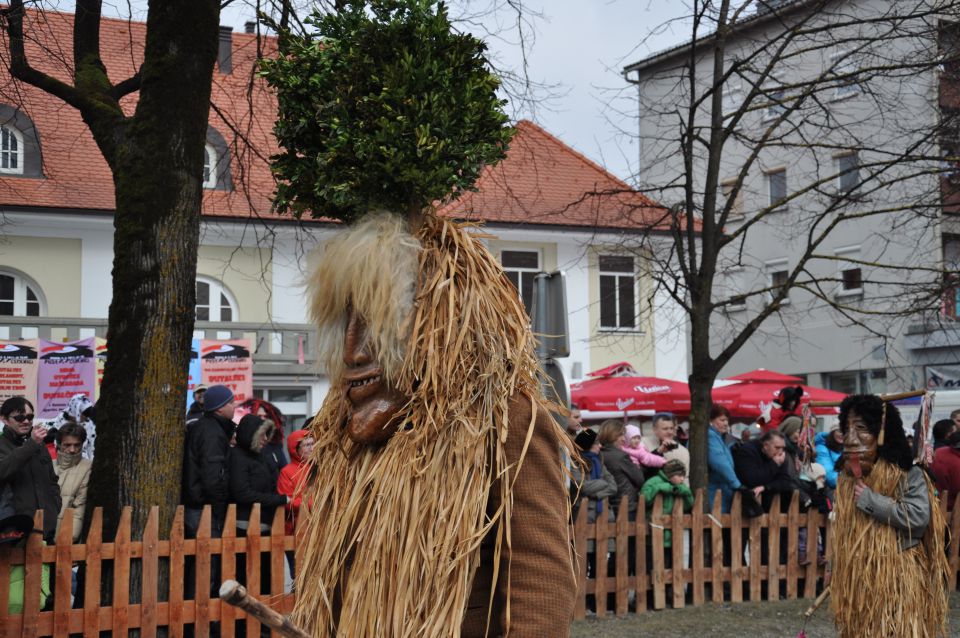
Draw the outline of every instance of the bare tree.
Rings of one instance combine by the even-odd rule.
[[[687,44],[626,67],[625,75],[638,89],[640,174],[642,189],[667,207],[657,228],[670,227],[669,237],[649,232],[620,246],[648,260],[656,289],[646,310],[666,312],[651,300],[667,298],[689,325],[690,361],[692,482],[698,487],[707,485],[707,429],[712,387],[722,369],[746,346],[753,347],[771,325],[790,336],[801,323],[828,310],[831,321],[886,340],[897,334],[892,322],[939,307],[945,279],[940,258],[941,178],[948,169],[941,154],[941,140],[947,128],[939,107],[940,66],[949,55],[941,49],[941,32],[960,10],[960,3],[941,0],[850,2],[841,0],[745,1],[694,0],[690,11],[691,37]],[[858,250],[844,252],[839,241],[855,236]],[[770,348],[772,357],[783,352],[783,343]],[[771,271],[770,262],[782,256],[782,265]]]
[[[113,174],[115,189],[113,295],[109,311],[108,338],[112,354],[106,365],[98,414],[98,457],[89,491],[91,504],[105,507],[107,529],[114,528],[123,505],[134,505],[134,529],[141,530],[151,505],[161,506],[161,527],[168,528],[179,494],[183,431],[182,398],[186,393],[186,375],[194,317],[195,277],[200,215],[203,156],[209,110],[211,82],[218,41],[219,0],[177,0],[149,3],[142,62],[129,78],[109,77],[100,49],[101,0],[77,0],[71,42],[48,42],[49,26],[40,5],[27,8],[22,0],[13,0],[2,11],[7,40],[9,73],[17,80],[35,86],[80,112]],[[59,49],[64,73],[42,71],[29,52],[43,59],[51,46]],[[138,94],[132,113],[122,107],[125,97]]]

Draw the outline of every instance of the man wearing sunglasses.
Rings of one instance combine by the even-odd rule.
[[[34,424],[35,411],[33,405],[23,397],[12,397],[0,404],[0,418],[3,424],[3,431],[0,437],[0,512],[28,515],[32,518],[37,510],[43,510],[43,527],[44,537],[48,542],[54,539],[61,498],[57,479],[51,458],[43,441],[47,433],[43,426]]]

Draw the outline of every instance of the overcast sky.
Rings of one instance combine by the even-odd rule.
[[[530,11],[543,14],[543,18],[535,21],[535,39],[528,53],[529,75],[532,80],[555,88],[538,95],[552,94],[552,99],[536,101],[533,105],[515,105],[510,114],[532,119],[567,143],[619,176],[633,182],[632,167],[636,166],[637,147],[630,134],[636,130],[635,93],[619,74],[623,66],[688,39],[690,34],[677,19],[688,12],[687,0],[527,0],[524,4]],[[514,34],[508,31],[507,40],[486,38],[500,65],[515,70],[521,69],[521,53]],[[244,23],[255,18],[247,0],[238,0],[223,11],[221,23],[242,32]],[[127,16],[131,5],[136,19],[145,19],[146,0],[104,0],[104,14]],[[456,16],[467,6],[478,9],[496,4],[505,5],[501,0],[451,0],[451,15]],[[501,9],[498,18],[509,22],[515,14],[509,9]],[[66,10],[67,1],[50,0]]]

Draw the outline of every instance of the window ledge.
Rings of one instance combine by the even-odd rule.
[[[617,335],[642,335],[646,333],[643,330],[634,328],[627,328],[605,327],[601,326],[598,330],[598,334]]]
[[[835,298],[843,298],[849,300],[861,299],[863,296],[863,289],[847,290],[840,290],[835,293]]]

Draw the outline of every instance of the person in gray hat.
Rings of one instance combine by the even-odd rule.
[[[199,524],[202,508],[209,504],[212,509],[212,537],[221,537],[229,496],[229,473],[227,459],[230,441],[236,427],[232,420],[236,404],[233,393],[227,386],[213,385],[208,388],[204,396],[204,411],[200,418],[188,424],[184,449],[182,492],[182,501],[185,506],[185,531],[189,538],[195,537]]]

